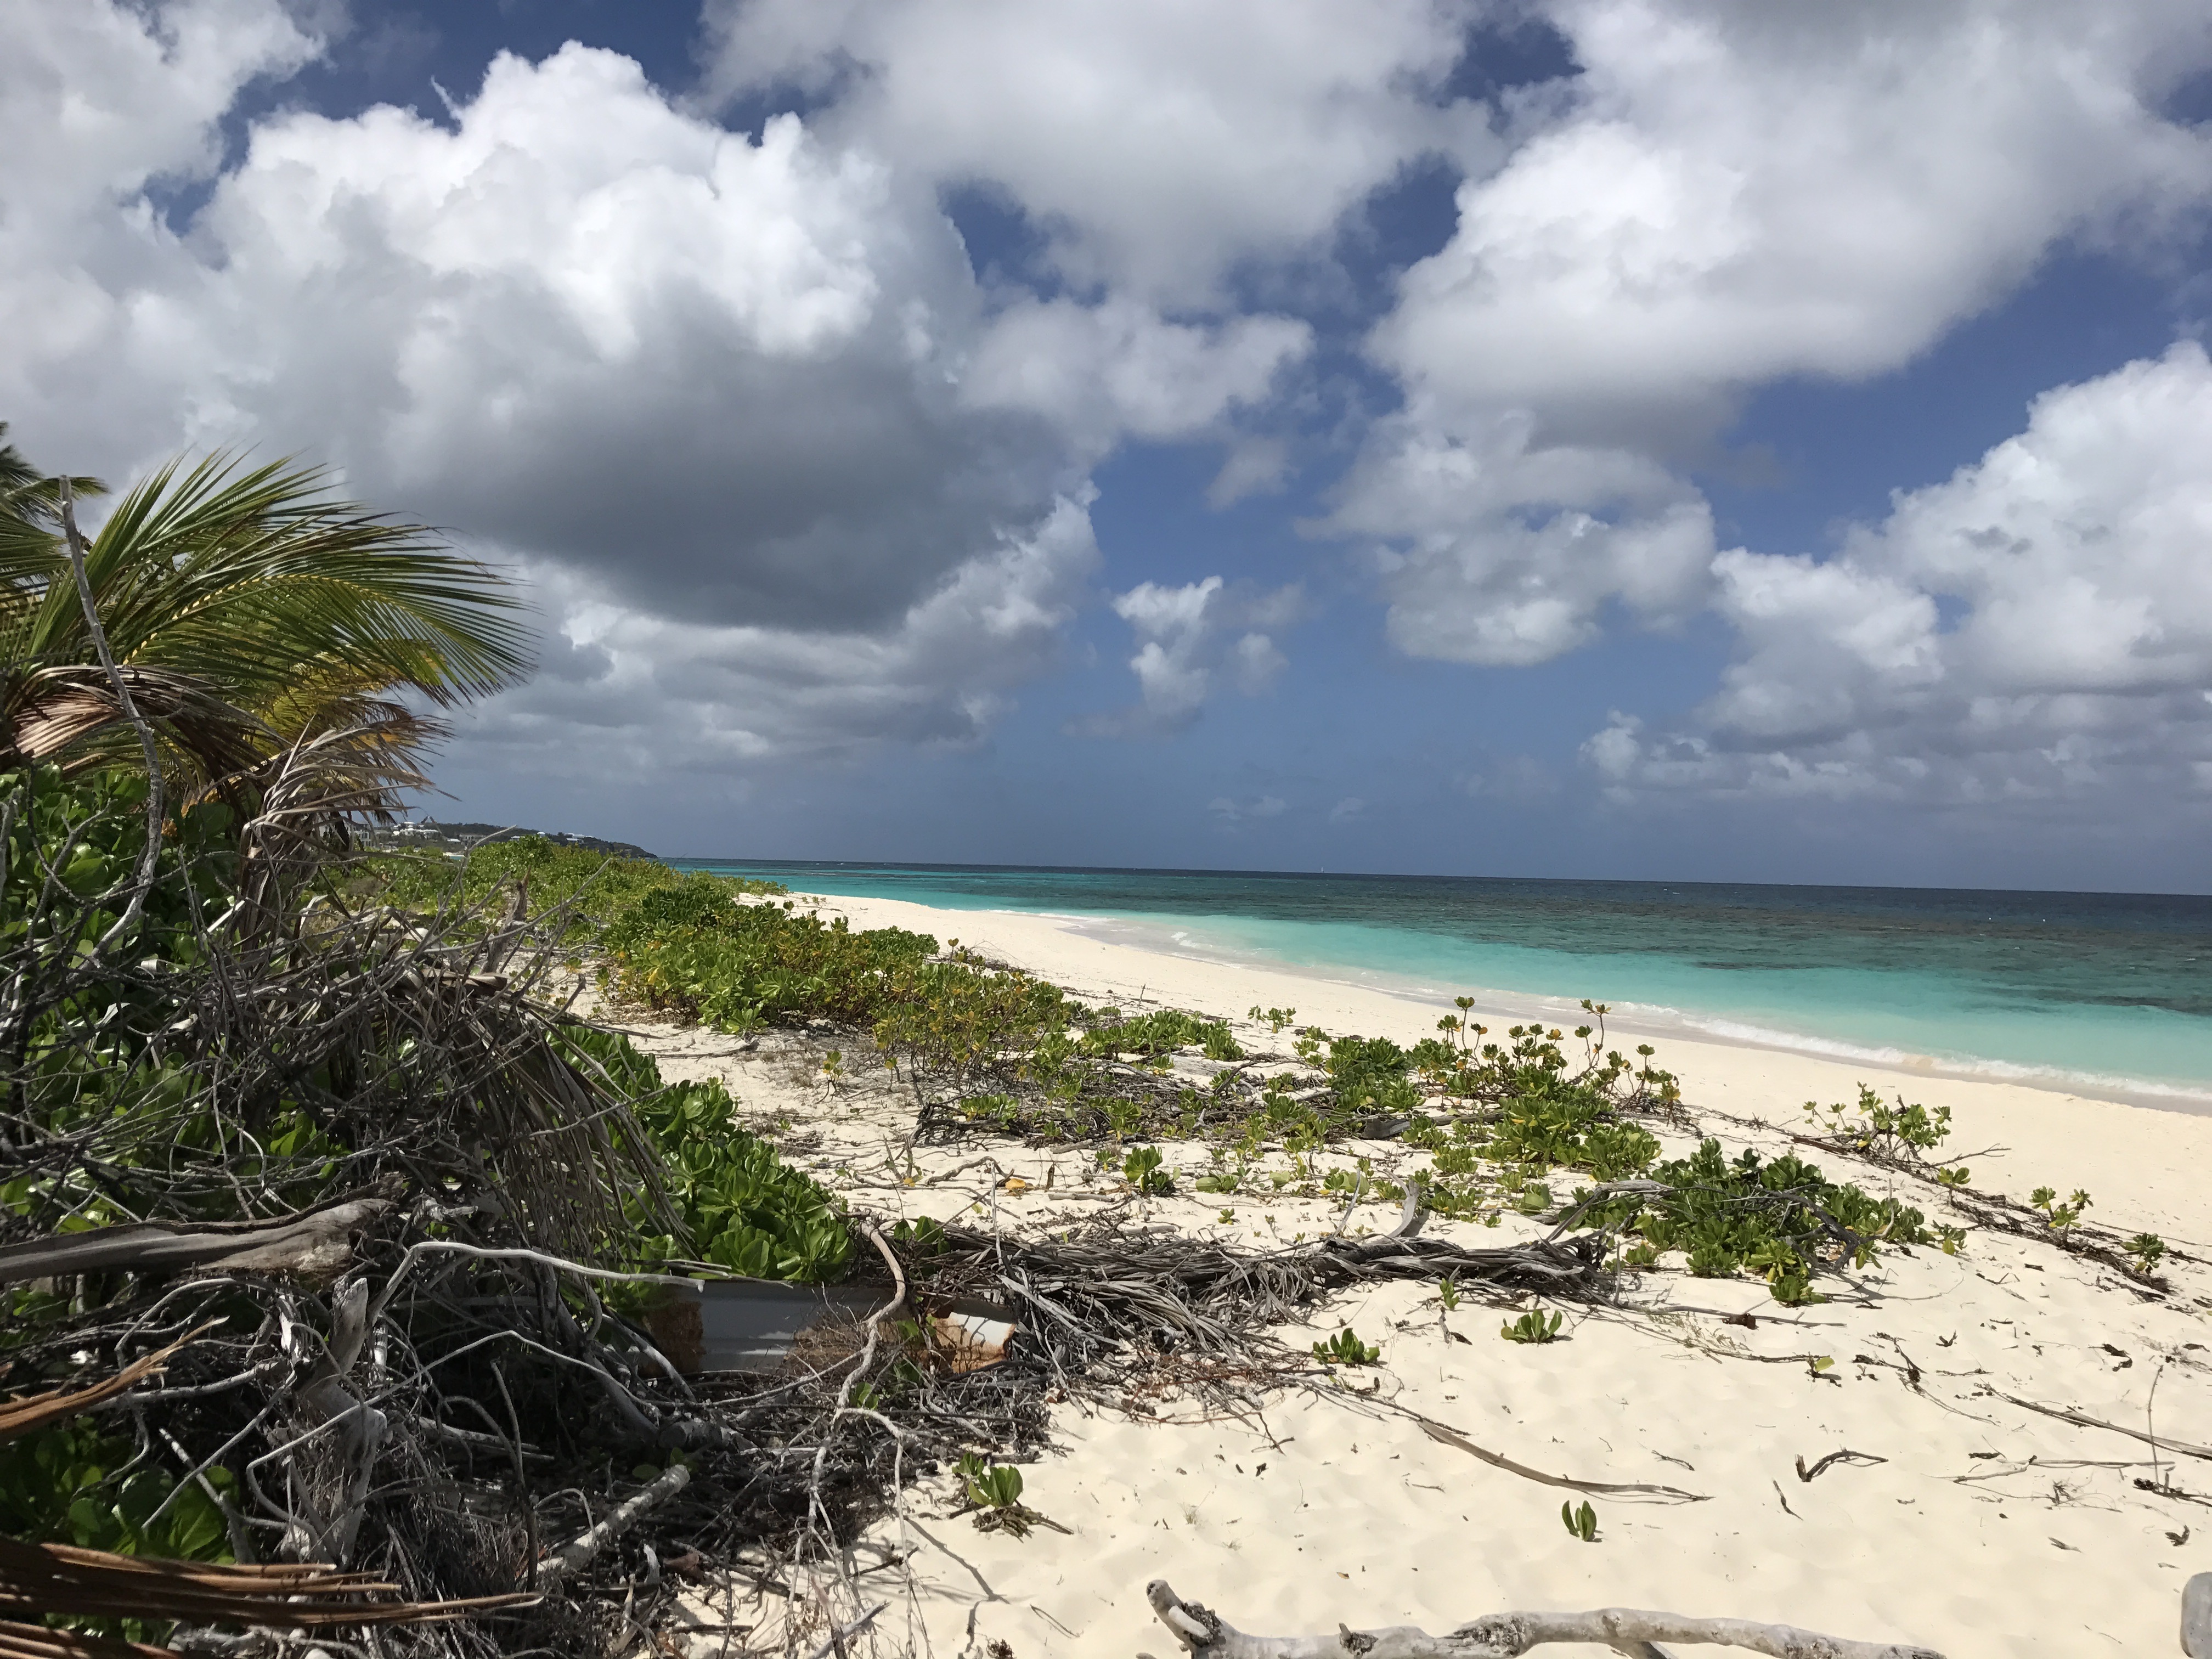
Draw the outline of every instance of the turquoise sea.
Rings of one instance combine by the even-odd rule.
[[[1012,909],[1097,919],[1137,942],[1449,994],[1480,991],[1603,1000],[1632,1019],[1813,1052],[2003,1077],[2212,1110],[2212,896],[1201,872],[676,860],[686,867],[774,878],[806,893],[896,898],[954,909]]]

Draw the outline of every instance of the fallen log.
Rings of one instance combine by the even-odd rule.
[[[1183,1601],[1164,1580],[1153,1580],[1146,1589],[1153,1610],[1189,1653],[1201,1659],[1513,1659],[1544,1644],[1567,1643],[1608,1646],[1632,1659],[1665,1659],[1656,1642],[1731,1645],[1778,1659],[1942,1659],[1932,1650],[1912,1645],[1851,1641],[1784,1626],[1622,1608],[1565,1613],[1511,1612],[1484,1615],[1441,1637],[1407,1626],[1357,1632],[1340,1626],[1335,1634],[1261,1638],[1237,1630],[1201,1604]]]
[[[165,1273],[198,1269],[294,1273],[310,1279],[328,1279],[351,1263],[353,1237],[394,1207],[392,1197],[356,1195],[269,1221],[228,1223],[129,1223],[0,1247],[0,1285],[88,1273]]]

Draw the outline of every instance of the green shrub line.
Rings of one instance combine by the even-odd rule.
[[[1680,1085],[1644,1044],[1629,1055],[1607,1043],[1605,1004],[1583,1002],[1588,1022],[1572,1030],[1516,1024],[1494,1039],[1465,997],[1414,1045],[1296,1025],[1294,1009],[1259,1011],[1272,1036],[1291,1032],[1291,1057],[1248,1055],[1225,1022],[1169,1008],[1134,1015],[1085,1005],[1048,982],[918,933],[825,921],[768,885],[623,861],[523,838],[477,848],[460,879],[473,895],[526,878],[534,897],[558,896],[592,920],[601,983],[620,1001],[733,1034],[823,1020],[867,1032],[878,1060],[914,1097],[919,1133],[1017,1135],[1036,1142],[1097,1145],[1099,1164],[1141,1193],[1171,1189],[1153,1140],[1199,1140],[1211,1157],[1199,1192],[1399,1201],[1402,1188],[1373,1177],[1370,1159],[1326,1168],[1324,1148],[1380,1132],[1427,1154],[1425,1201],[1441,1215],[1498,1225],[1505,1213],[1552,1213],[1561,1174],[1650,1183],[1645,1191],[1601,1198],[1580,1187],[1569,1198],[1571,1225],[1619,1237],[1621,1269],[1650,1269],[1671,1255],[1695,1276],[1759,1275],[1786,1305],[1816,1301],[1816,1276],[1872,1262],[1882,1249],[1934,1244],[1954,1251],[1962,1236],[1893,1198],[1878,1198],[1792,1155],[1727,1154],[1714,1139],[1674,1159],[1639,1117],[1663,1122],[1679,1115]],[[730,1101],[718,1084],[662,1087],[648,1058],[621,1044],[620,1075],[673,1166],[673,1190],[703,1262],[763,1276],[817,1278],[842,1270],[852,1251],[834,1200],[730,1122]],[[1832,1146],[1880,1161],[1916,1163],[1948,1134],[1948,1113],[1886,1103],[1867,1090],[1853,1105],[1808,1109]],[[1177,1076],[1177,1054],[1206,1060],[1217,1068],[1204,1086]],[[641,1250],[666,1257],[674,1242],[647,1237]]]

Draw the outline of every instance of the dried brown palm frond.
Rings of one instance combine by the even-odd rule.
[[[426,1603],[364,1599],[395,1594],[398,1587],[369,1574],[338,1572],[319,1564],[228,1565],[121,1555],[55,1543],[33,1544],[0,1538],[0,1614],[83,1616],[318,1628],[453,1620],[533,1602],[537,1598],[524,1593]]]
[[[0,1659],[178,1659],[174,1649],[0,1620]]]
[[[0,686],[0,768],[52,760],[70,771],[111,762],[136,750],[137,738],[111,677],[100,665],[71,663],[18,668]],[[125,664],[118,667],[139,713],[149,720],[161,744],[201,778],[223,778],[260,764],[277,739],[258,719],[226,700],[211,683],[187,672]]]
[[[79,1389],[58,1389],[24,1398],[0,1401],[0,1443],[33,1433],[52,1424],[94,1408],[123,1394],[137,1382],[161,1371],[171,1356],[185,1344],[182,1340],[134,1362],[100,1382]]]
[[[399,704],[380,699],[354,696],[328,706],[328,723],[315,724],[246,770],[217,780],[214,787],[249,813],[239,830],[239,895],[246,904],[245,932],[256,937],[300,916],[299,897],[332,859],[349,851],[356,822],[390,822],[401,810],[403,794],[432,787],[416,763],[423,748],[446,735],[446,727]]]

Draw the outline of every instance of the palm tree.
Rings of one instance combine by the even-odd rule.
[[[0,767],[52,757],[75,767],[120,759],[134,741],[118,694],[118,677],[172,753],[207,785],[338,727],[374,726],[386,750],[404,756],[441,730],[398,698],[447,708],[514,684],[530,667],[520,601],[504,576],[452,550],[430,530],[370,513],[331,491],[323,471],[280,463],[249,468],[221,453],[185,469],[173,462],[128,492],[84,550],[85,575],[119,675],[102,671],[60,525],[61,480],[41,478],[10,446],[0,445]]]
[[[10,520],[52,528],[58,509],[60,479],[41,475],[6,438],[9,424],[0,421],[0,521]],[[69,481],[77,496],[104,494],[106,487],[97,478],[79,476]]]

